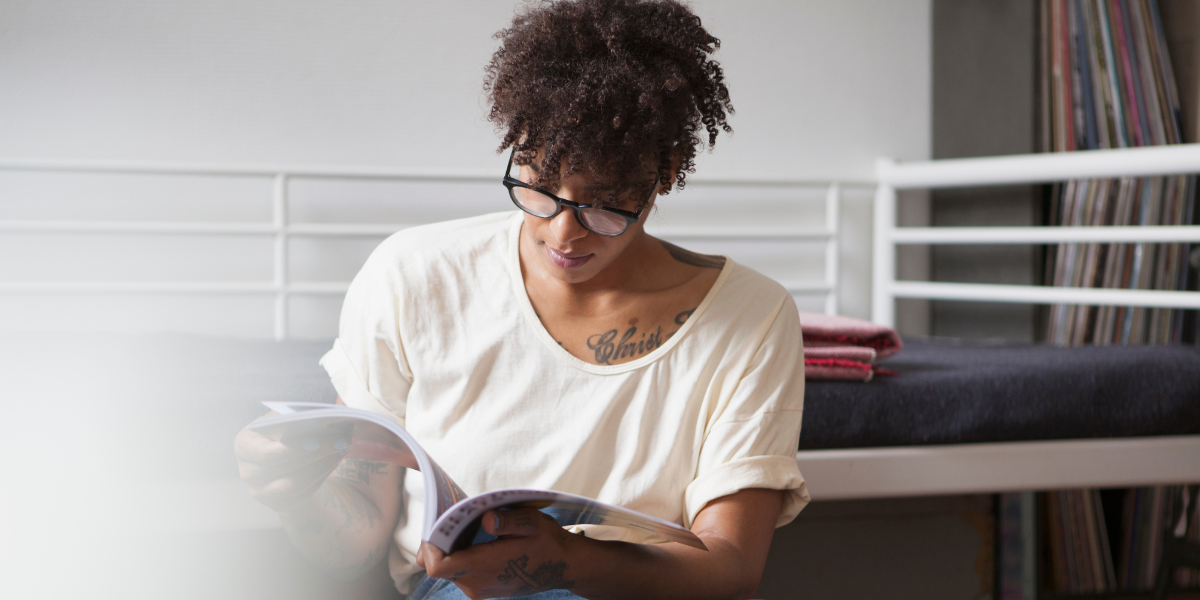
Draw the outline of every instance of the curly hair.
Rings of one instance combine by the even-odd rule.
[[[660,180],[683,190],[705,131],[710,150],[721,130],[732,132],[726,115],[734,113],[720,64],[709,56],[721,45],[686,6],[674,0],[561,0],[541,3],[514,18],[512,26],[494,35],[502,42],[487,67],[484,87],[491,104],[489,118],[503,137],[498,153],[515,146],[515,163],[522,165],[532,164],[541,154],[534,185],[556,191],[562,176],[584,173],[613,179],[615,191],[595,202],[606,205],[656,174]]]

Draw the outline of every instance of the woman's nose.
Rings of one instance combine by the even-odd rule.
[[[565,244],[581,238],[587,235],[588,231],[582,227],[575,214],[574,210],[568,207],[563,207],[559,214],[552,218],[550,224],[550,228],[558,242]]]

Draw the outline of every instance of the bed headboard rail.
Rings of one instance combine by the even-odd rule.
[[[292,338],[297,316],[289,317],[291,299],[321,297],[333,300],[344,294],[350,281],[289,277],[304,258],[296,253],[294,241],[359,239],[367,243],[408,227],[434,219],[423,212],[409,223],[383,222],[366,213],[349,214],[334,201],[322,203],[323,219],[291,215],[295,190],[312,182],[357,184],[378,182],[440,190],[458,186],[460,199],[500,187],[498,173],[460,170],[370,168],[275,165],[198,164],[98,161],[65,161],[0,159],[0,175],[32,173],[61,178],[98,174],[168,181],[172,194],[203,180],[235,180],[254,183],[253,202],[270,201],[269,219],[233,220],[203,216],[189,220],[138,220],[140,213],[123,220],[105,220],[103,208],[93,212],[101,217],[81,220],[13,218],[0,212],[0,235],[148,237],[158,236],[173,244],[185,238],[262,239],[250,261],[263,261],[262,251],[270,252],[269,280],[261,268],[254,277],[224,271],[198,278],[123,279],[96,277],[90,279],[52,274],[34,279],[0,278],[0,297],[16,295],[50,295],[229,298],[233,296],[273,298],[272,325],[255,331],[271,331],[276,339]],[[838,312],[839,262],[839,210],[844,186],[870,187],[871,183],[757,178],[717,179],[689,179],[689,189],[709,188],[709,195],[743,196],[747,190],[756,190],[790,204],[793,197],[805,199],[824,213],[819,226],[815,216],[798,223],[763,210],[761,222],[742,224],[719,223],[647,226],[652,233],[668,239],[720,246],[726,243],[760,245],[801,243],[824,248],[823,276],[780,281],[796,296],[821,296],[826,313]],[[489,193],[480,207],[470,206],[471,214],[505,209]],[[10,196],[13,203],[38,201]],[[392,211],[407,219],[408,211]],[[87,197],[89,190],[81,189],[79,195]],[[402,196],[396,202],[411,202]]]
[[[879,159],[876,166],[877,184],[874,203],[874,235],[872,283],[872,321],[893,327],[896,298],[1048,304],[1075,304],[1200,309],[1200,291],[1180,291],[976,284],[896,280],[896,246],[901,245],[971,244],[1142,243],[1177,242],[1200,243],[1200,226],[1008,227],[896,227],[896,190],[1049,183],[1074,179],[1144,177],[1200,173],[1200,143],[1178,145],[897,163],[889,159]]]

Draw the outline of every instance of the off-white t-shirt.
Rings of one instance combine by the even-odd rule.
[[[712,289],[678,331],[648,355],[620,365],[596,365],[578,359],[557,344],[535,314],[524,287],[518,255],[521,212],[507,212],[407,229],[388,238],[374,251],[348,289],[334,346],[321,360],[345,404],[383,414],[403,424],[468,495],[509,487],[548,489],[588,496],[688,526],[707,502],[749,487],[788,490],[777,525],[789,523],[810,498],[795,460],[801,425],[804,386],[800,322],[792,297],[778,283],[728,259]],[[412,564],[421,539],[422,493],[420,477],[405,477],[404,505],[388,562],[398,584],[418,569]],[[642,542],[639,532],[621,528],[589,528],[589,537]]]

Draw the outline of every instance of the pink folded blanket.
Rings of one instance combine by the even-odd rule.
[[[806,379],[869,381],[874,375],[893,375],[896,373],[874,365],[873,360],[895,354],[902,349],[902,341],[893,329],[857,319],[800,311],[803,336]]]

